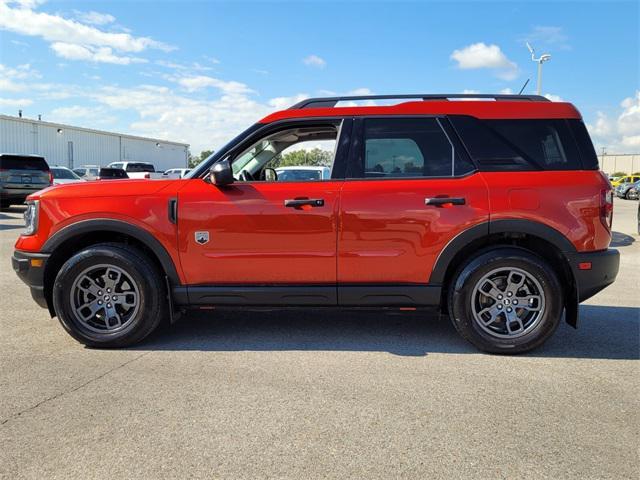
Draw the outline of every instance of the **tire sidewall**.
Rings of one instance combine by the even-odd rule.
[[[143,262],[136,261],[136,258],[124,249],[105,246],[98,246],[84,249],[69,259],[62,267],[57,275],[53,288],[53,301],[54,309],[60,322],[67,332],[77,340],[89,346],[120,346],[131,343],[145,331],[148,325],[148,319],[156,314],[160,304],[160,290],[151,281],[156,274]],[[75,313],[71,303],[70,290],[76,278],[84,271],[92,266],[101,264],[114,265],[124,270],[136,284],[139,292],[139,303],[138,310],[133,318],[125,328],[112,333],[97,333],[86,328]]]
[[[563,300],[562,288],[554,271],[543,259],[524,250],[513,248],[506,248],[487,252],[478,256],[460,269],[450,295],[450,310],[453,323],[462,336],[481,349],[493,353],[520,353],[534,349],[546,341],[554,332],[559,325],[563,309]],[[474,287],[486,273],[497,268],[510,268],[520,268],[534,277],[540,284],[545,297],[545,310],[537,325],[533,329],[521,336],[512,338],[500,338],[491,335],[481,328],[475,320],[472,309],[472,299]]]

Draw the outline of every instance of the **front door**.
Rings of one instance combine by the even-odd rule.
[[[488,191],[484,181],[464,152],[445,118],[408,118],[388,117],[357,121],[354,130],[354,144],[347,176],[341,195],[338,265],[339,299],[342,304],[421,304],[439,300],[430,297],[430,292],[438,295],[439,289],[423,289],[429,282],[431,271],[439,255],[450,240],[466,228],[489,221]]]
[[[188,284],[194,286],[254,286],[254,297],[242,299],[246,303],[281,303],[269,300],[269,286],[304,285],[328,286],[335,292],[336,272],[338,199],[343,182],[343,175],[334,168],[334,160],[348,150],[348,139],[338,143],[339,138],[349,135],[341,120],[314,121],[313,123],[303,121],[282,125],[246,142],[247,146],[230,159],[236,181],[229,186],[219,187],[210,183],[206,178],[189,180],[178,194],[178,228],[181,265]],[[272,289],[282,296],[282,303],[286,303],[287,290]],[[336,303],[334,293],[330,302]],[[210,303],[217,303],[214,295]]]

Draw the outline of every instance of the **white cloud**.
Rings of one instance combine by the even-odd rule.
[[[94,11],[82,12],[74,9],[74,14],[77,19],[81,22],[88,24],[95,25],[106,25],[115,22],[115,17],[109,14],[102,13]]]
[[[27,88],[25,81],[29,79],[41,78],[39,72],[31,68],[30,64],[23,64],[13,68],[0,64],[0,91],[17,92],[26,90]]]
[[[24,35],[42,38],[51,44],[51,48],[60,56],[71,59],[122,64],[127,64],[140,61],[134,57],[120,56],[113,52],[137,53],[149,49],[157,49],[167,52],[176,48],[147,37],[137,37],[128,33],[108,32],[77,20],[65,18],[58,14],[50,14],[34,10],[40,2],[34,1],[28,1],[18,4],[4,0],[0,0],[0,29]],[[103,16],[102,20],[108,19]]]
[[[17,99],[0,98],[0,107],[24,107],[33,104],[33,101],[30,99],[21,98]]]
[[[167,79],[174,81],[190,92],[204,89],[208,87],[213,87],[227,94],[232,95],[255,93],[246,84],[235,81],[224,81],[213,77],[202,75],[196,75],[192,76],[188,76],[176,77],[168,76]]]
[[[546,93],[548,94],[544,94],[544,97],[553,102],[562,102],[564,101],[562,97],[558,95],[552,94]]]
[[[269,100],[268,104],[276,110],[282,110],[288,108],[301,101],[310,97],[305,93],[300,93],[294,96],[289,96],[277,97]]]
[[[509,60],[497,45],[488,45],[482,42],[469,45],[461,49],[452,51],[450,58],[456,62],[459,69],[489,69],[493,70],[496,76],[505,80],[512,80],[518,76],[518,67],[516,63]]]
[[[620,104],[621,109],[616,118],[612,118],[603,112],[597,112],[596,123],[588,123],[587,126],[597,148],[606,147],[608,152],[613,153],[637,153],[640,149],[640,90],[637,90],[634,96],[626,98]]]
[[[60,107],[51,111],[47,118],[48,121],[70,124],[79,124],[90,127],[103,126],[109,124],[115,124],[117,121],[117,117],[109,114],[106,108],[102,106],[96,107],[91,107],[79,105],[74,105],[67,107]]]
[[[327,64],[327,62],[322,58],[316,55],[313,54],[306,57],[302,60],[305,65],[317,68],[324,68]]]
[[[55,42],[51,44],[51,49],[60,57],[71,60],[84,60],[99,63],[106,63],[122,65],[128,65],[132,63],[145,63],[148,61],[142,58],[129,56],[121,56],[114,54],[110,47],[98,47],[86,46],[62,42]]]
[[[522,43],[529,42],[534,47],[541,45],[544,46],[551,46],[559,48],[563,50],[570,50],[571,48],[568,42],[569,38],[567,34],[564,31],[562,27],[556,26],[542,26],[534,26],[532,30],[521,38]]]

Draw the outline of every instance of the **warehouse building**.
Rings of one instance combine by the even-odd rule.
[[[183,168],[187,166],[189,144],[97,130],[5,115],[0,115],[0,153],[35,154],[43,156],[49,165],[57,165],[75,168],[85,165],[105,166],[111,162],[122,161],[138,161],[152,163],[157,171],[163,171],[170,168]]]

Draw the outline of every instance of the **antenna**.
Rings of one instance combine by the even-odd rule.
[[[522,87],[518,93],[518,95],[521,95],[524,90],[528,84],[530,80],[529,77],[525,82]]]

